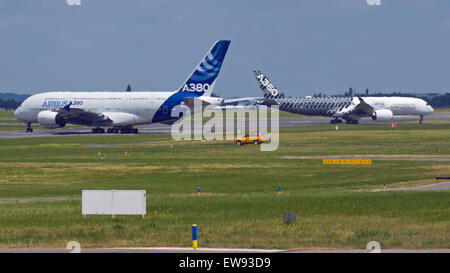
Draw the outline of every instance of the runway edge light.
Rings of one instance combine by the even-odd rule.
[[[197,226],[198,225],[194,224],[192,226],[192,245],[194,250],[197,250],[198,245],[197,240]]]

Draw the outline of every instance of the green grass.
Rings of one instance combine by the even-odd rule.
[[[21,121],[17,120],[14,116],[14,111],[10,110],[0,110],[0,123],[6,124],[9,123],[22,123]]]
[[[434,111],[437,112],[450,112],[450,108],[434,108]]]
[[[81,215],[81,201],[42,201],[0,202],[0,247],[64,247],[68,241],[79,241],[83,247],[132,246],[190,246],[190,226],[195,223],[199,226],[199,245],[203,247],[310,248],[364,248],[369,241],[378,241],[383,248],[450,248],[450,191],[372,192],[386,184],[390,187],[402,187],[434,183],[434,176],[450,174],[450,162],[376,161],[371,166],[323,166],[320,159],[299,159],[299,157],[337,155],[377,155],[450,156],[450,125],[411,125],[393,129],[388,125],[341,125],[338,132],[333,125],[292,127],[281,128],[280,148],[274,152],[260,152],[257,145],[234,146],[230,141],[201,142],[197,141],[176,142],[170,150],[170,135],[67,136],[46,138],[0,139],[0,198],[69,196],[79,198],[82,189],[146,189],[148,197],[146,219],[135,216],[119,216],[114,219],[108,216],[88,216],[85,220]],[[287,209],[297,214],[298,221],[287,226],[281,219]],[[278,185],[283,185],[283,194],[277,195]],[[199,186],[202,194],[199,198],[195,192]],[[440,149],[439,153],[434,152],[437,145]]]

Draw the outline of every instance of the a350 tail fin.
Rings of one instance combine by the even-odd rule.
[[[227,40],[220,40],[215,42],[211,49],[208,52],[188,78],[184,84],[180,87],[179,92],[186,92],[200,96],[204,95],[206,96],[210,96],[214,88],[215,83],[220,71],[223,62],[229,46],[231,41]]]
[[[261,71],[253,71],[262,91],[263,95],[265,99],[271,99],[284,98],[284,94],[279,92],[279,91],[270,81]]]

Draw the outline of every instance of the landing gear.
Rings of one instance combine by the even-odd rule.
[[[336,119],[330,120],[330,124],[341,124],[342,122],[342,120],[338,118],[334,118]]]
[[[423,115],[420,115],[419,124],[423,124],[424,119],[423,121]]]
[[[99,133],[101,134],[105,133],[105,130],[103,128],[97,127],[92,129],[92,133],[95,134]]]
[[[111,128],[107,129],[107,133],[110,134],[114,134],[119,133],[119,129],[115,127],[113,128]]]
[[[33,129],[31,127],[31,123],[29,123],[31,122],[27,123],[27,127],[26,132],[29,133],[27,132],[32,133],[33,131]]]
[[[357,120],[347,119],[346,122],[348,124],[359,124],[359,120]]]
[[[123,127],[121,128],[115,127],[107,129],[107,133],[112,134],[118,134],[116,133],[125,134],[129,134],[133,133],[134,134],[138,134],[138,132],[139,132],[137,128],[133,128],[130,126],[128,127]]]

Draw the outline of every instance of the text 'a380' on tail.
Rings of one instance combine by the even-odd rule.
[[[215,84],[227,52],[229,46],[231,41],[229,40],[217,40],[208,52],[196,67],[182,86],[180,87],[179,92],[188,92],[197,96],[210,96],[213,91]]]

